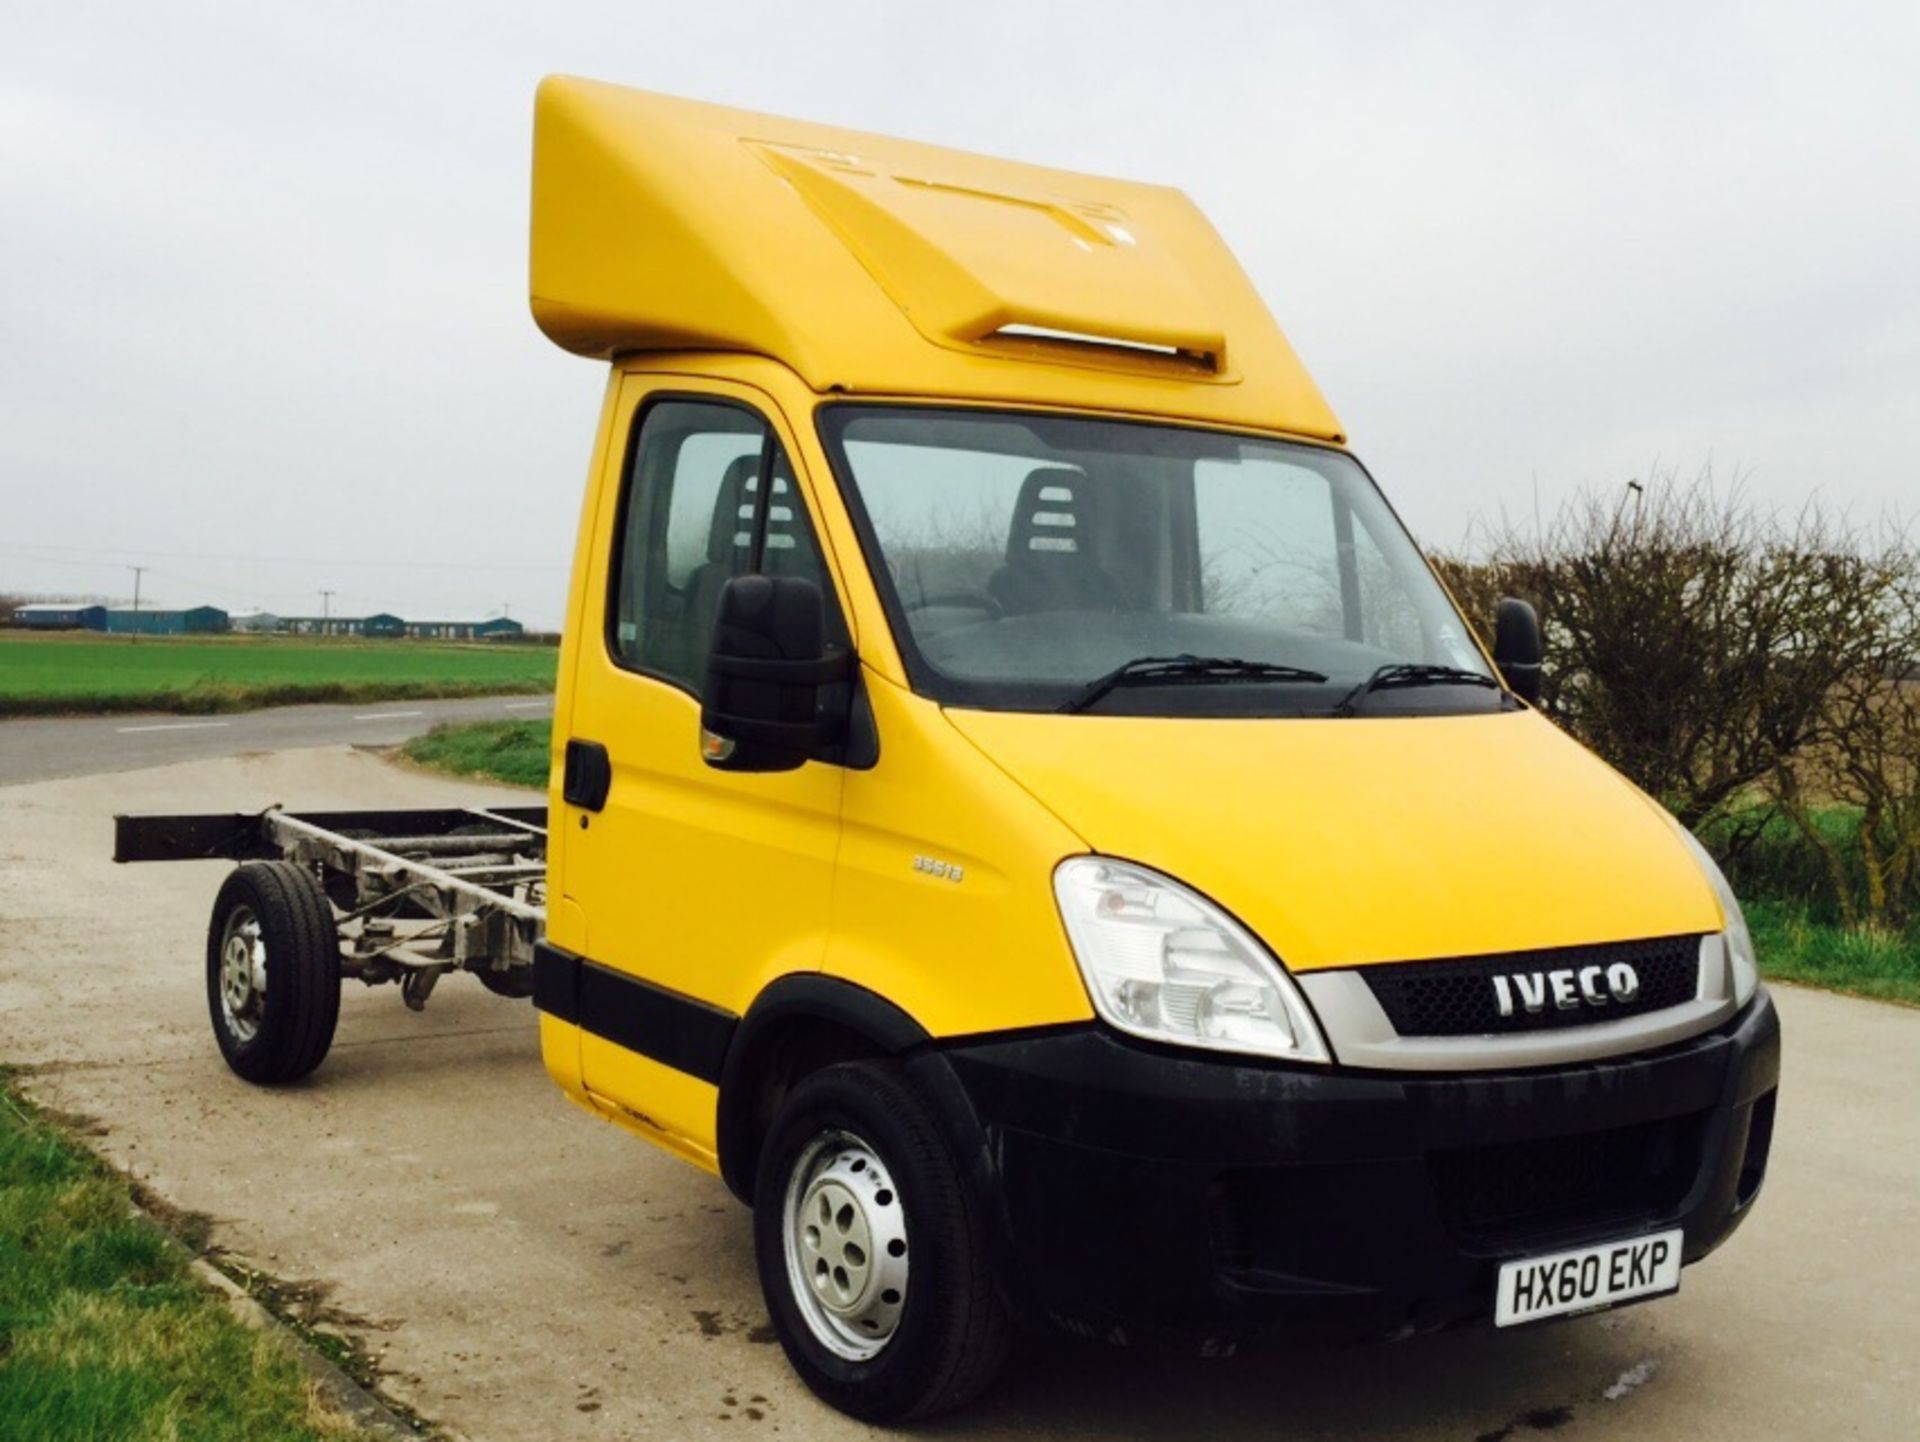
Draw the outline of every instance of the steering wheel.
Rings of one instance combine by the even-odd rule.
[[[986,591],[951,591],[920,595],[903,601],[903,609],[909,613],[939,607],[951,607],[982,612],[990,619],[999,619],[1004,616],[1004,607]]]

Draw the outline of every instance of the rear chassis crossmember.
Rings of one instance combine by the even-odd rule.
[[[419,1010],[441,976],[452,970],[472,971],[492,990],[507,996],[530,996],[534,945],[544,932],[547,820],[545,806],[296,813],[277,806],[259,813],[116,816],[116,862],[223,859],[239,861],[282,859],[313,870],[328,898],[340,947],[340,973],[368,984],[398,982],[408,1006]]]

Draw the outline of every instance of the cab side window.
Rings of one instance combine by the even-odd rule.
[[[845,648],[847,633],[786,458],[765,421],[746,408],[717,402],[668,400],[646,408],[631,442],[614,560],[609,643],[615,660],[624,667],[657,675],[699,695],[721,589],[728,579],[755,571],[813,579],[827,598],[829,643]]]

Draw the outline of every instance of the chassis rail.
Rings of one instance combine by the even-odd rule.
[[[508,996],[530,996],[533,948],[545,928],[546,808],[539,806],[295,813],[278,806],[259,813],[117,816],[114,859],[119,862],[224,859],[236,861],[283,859],[311,869],[331,904],[342,975],[370,984],[398,982],[408,1006],[421,1009],[441,975],[456,969],[472,972],[493,991]]]

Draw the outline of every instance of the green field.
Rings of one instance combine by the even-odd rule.
[[[181,1442],[342,1442],[363,1435],[318,1402],[290,1348],[275,1335],[247,1329],[191,1277],[187,1249],[132,1209],[128,1186],[22,1103],[0,1077],[0,1435],[43,1442]]]
[[[0,715],[71,714],[156,710],[195,714],[314,702],[347,702],[551,691],[558,652],[546,646],[276,637],[141,637],[0,635]]]

